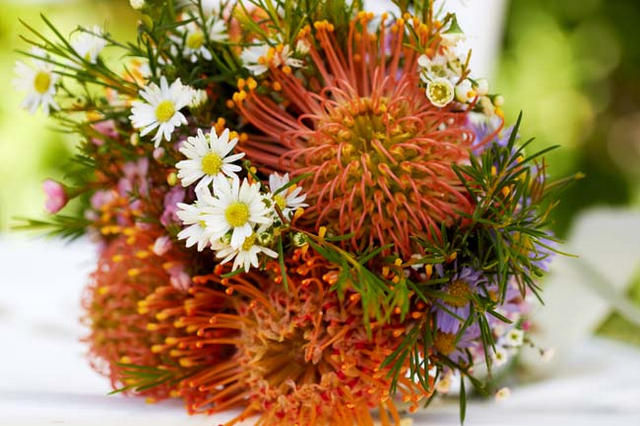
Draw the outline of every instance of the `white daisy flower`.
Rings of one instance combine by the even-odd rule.
[[[215,19],[211,18],[208,22],[209,32],[209,39],[214,42],[222,42],[227,40],[228,38],[226,22],[221,19]]]
[[[226,129],[219,137],[216,133],[215,128],[212,128],[210,133],[206,135],[198,128],[197,136],[188,138],[181,146],[180,152],[186,156],[188,160],[183,160],[177,163],[178,175],[184,188],[199,180],[195,191],[211,184],[216,176],[224,175],[237,179],[236,173],[241,171],[241,167],[232,163],[244,157],[244,153],[230,155],[238,141],[237,137],[229,140],[230,131]]]
[[[231,231],[230,245],[234,248],[240,248],[247,238],[253,234],[255,225],[268,225],[272,223],[271,213],[266,207],[263,201],[259,183],[250,184],[245,178],[241,185],[239,179],[230,179],[220,176],[215,176],[213,183],[214,192],[216,197],[212,201],[211,214],[207,215],[206,220],[207,227],[213,231],[213,239],[219,239]]]
[[[285,217],[289,218],[297,209],[306,207],[309,205],[305,203],[306,195],[301,193],[303,188],[293,185],[282,191],[277,192],[283,187],[289,183],[290,179],[288,173],[282,176],[277,173],[272,173],[269,177],[269,187],[271,191],[273,201],[276,203],[283,213]]]
[[[157,132],[153,139],[156,147],[158,147],[163,139],[170,141],[173,132],[175,128],[188,123],[185,117],[179,110],[189,105],[194,91],[188,86],[183,85],[179,78],[169,86],[165,77],[161,76],[160,87],[153,82],[139,93],[145,102],[139,101],[133,102],[132,113],[130,118],[134,127],[142,130],[140,135],[144,136],[157,128]]]
[[[216,251],[216,257],[221,260],[222,265],[234,259],[232,270],[236,270],[242,267],[246,273],[252,266],[256,269],[259,265],[258,254],[264,254],[273,258],[277,258],[278,254],[274,251],[266,247],[256,244],[257,233],[253,233],[246,238],[240,247],[234,248],[229,244],[222,241],[213,244],[212,249]]]
[[[107,41],[102,37],[103,31],[99,26],[95,26],[90,30],[82,30],[76,33],[71,42],[72,46],[78,55],[88,62],[93,64],[97,62],[98,57],[100,53],[107,44]]]
[[[285,45],[279,53],[279,62],[276,63],[277,66],[282,64],[294,68],[300,68],[304,66],[304,62],[301,60],[293,57],[293,53],[289,45]]]
[[[522,346],[524,339],[524,333],[523,331],[519,329],[513,328],[506,334],[505,338],[509,345],[513,347],[518,347]]]
[[[508,360],[508,354],[507,352],[504,348],[497,346],[496,347],[492,357],[494,362],[497,367],[502,366],[506,364]]]
[[[205,188],[197,193],[197,199],[194,204],[177,203],[178,209],[176,213],[184,225],[189,225],[178,234],[178,239],[182,240],[186,240],[186,247],[191,247],[197,244],[198,251],[201,251],[209,245],[213,238],[213,231],[207,227],[205,216],[211,213],[211,207],[213,200],[213,196],[208,188]]]
[[[41,59],[32,59],[32,67],[21,61],[17,61],[15,67],[15,73],[18,77],[13,80],[13,85],[17,90],[26,92],[26,96],[20,106],[33,114],[41,106],[44,113],[48,115],[51,109],[58,110],[60,108],[54,99],[56,88],[55,86],[58,80],[59,76],[53,72],[53,65]],[[45,57],[45,51],[34,47],[31,51],[32,54],[39,57]]]
[[[272,47],[266,43],[246,47],[242,52],[240,57],[246,69],[256,76],[263,74],[269,69],[269,64],[276,67],[284,65],[293,68],[299,68],[304,66],[304,62],[293,57],[293,53],[289,45],[284,45],[280,44],[276,47]]]
[[[206,60],[211,60],[212,56],[206,44],[207,38],[203,29],[193,20],[182,27],[183,34],[182,37],[173,37],[174,42],[181,43],[184,36],[184,49],[183,53],[185,57],[189,58],[191,62],[197,62],[199,55]],[[211,17],[206,24],[209,40],[215,42],[221,42],[227,40],[226,24],[224,20],[220,19],[215,20]]]
[[[253,74],[257,76],[263,74],[268,70],[267,61],[267,56],[271,47],[265,43],[249,46],[243,49],[240,57],[246,69]]]

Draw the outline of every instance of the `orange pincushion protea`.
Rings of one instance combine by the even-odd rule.
[[[393,243],[404,256],[417,252],[410,236],[430,237],[433,232],[439,232],[441,222],[450,225],[462,212],[469,213],[473,207],[451,165],[466,162],[474,137],[465,127],[466,113],[433,107],[420,86],[417,62],[421,45],[430,40],[426,32],[421,33],[418,40],[405,37],[405,24],[401,19],[388,29],[383,19],[380,29],[375,35],[367,31],[370,15],[363,13],[351,23],[345,50],[339,45],[330,23],[316,22],[314,38],[308,28],[300,36],[310,47],[310,57],[321,76],[308,78],[308,85],[288,68],[270,67],[271,84],[285,100],[286,109],[256,89],[253,82],[235,98],[243,117],[263,133],[249,138],[242,146],[252,160],[269,170],[285,171],[297,175],[308,173],[312,176],[303,181],[316,227],[327,224],[332,231],[341,235],[354,234],[350,240],[353,249],[360,250],[378,243]],[[431,49],[437,48],[437,38],[433,38]]]
[[[229,357],[232,353],[226,345],[199,351],[196,358],[170,352],[172,340],[195,333],[197,328],[179,327],[174,326],[174,318],[182,315],[197,302],[192,300],[189,294],[171,285],[169,270],[178,262],[182,261],[182,254],[172,249],[161,256],[154,254],[152,247],[157,234],[150,229],[126,228],[126,235],[118,237],[108,244],[100,255],[97,269],[92,275],[83,304],[86,310],[85,321],[90,327],[90,333],[85,339],[89,345],[92,366],[98,371],[110,377],[112,388],[117,389],[129,386],[135,389],[140,383],[130,376],[129,365],[152,368],[159,371],[165,371],[172,378],[163,383],[135,393],[155,400],[180,395],[177,390],[180,379],[194,373],[201,364],[209,365],[216,364]],[[223,292],[220,297],[207,299],[207,309],[211,311],[224,309],[226,298]]]
[[[357,295],[348,296],[341,302],[337,294],[328,290],[340,271],[318,255],[298,250],[287,261],[289,291],[283,287],[278,264],[271,265],[272,275],[252,272],[240,279],[234,277],[225,282],[229,290],[250,297],[249,301],[239,303],[237,315],[219,314],[212,316],[206,328],[221,329],[232,327],[240,330],[236,340],[237,354],[222,373],[219,369],[190,380],[193,386],[210,389],[232,382],[236,383],[219,391],[223,396],[232,393],[248,402],[247,408],[232,424],[255,414],[259,415],[258,425],[288,424],[309,425],[374,425],[371,410],[378,408],[382,425],[398,424],[400,419],[390,391],[389,367],[382,367],[383,360],[397,348],[409,323],[372,323],[369,337],[362,321],[362,312]],[[406,370],[399,373],[398,392],[414,409],[427,393],[405,377]],[[203,339],[203,345],[212,340]]]

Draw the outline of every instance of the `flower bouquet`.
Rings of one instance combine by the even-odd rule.
[[[360,1],[333,0],[131,1],[140,14],[136,41],[118,42],[103,27],[79,28],[68,38],[43,16],[50,37],[25,24],[32,49],[21,52],[29,59],[16,65],[16,86],[27,93],[23,107],[52,115],[62,130],[77,135],[78,147],[64,183],[45,181],[49,219],[29,221],[28,226],[47,227],[51,233],[71,238],[86,233],[99,244],[99,260],[83,297],[91,366],[108,377],[115,391],[156,400],[179,397],[189,413],[213,413],[238,408],[236,422],[258,415],[258,424],[343,425],[398,424],[403,413],[426,405],[458,379],[463,420],[467,385],[486,394],[485,381],[525,343],[527,298],[540,296],[536,280],[543,275],[557,244],[544,226],[566,180],[547,182],[543,152],[529,153],[518,137],[520,117],[513,127],[504,127],[501,96],[490,93],[487,80],[475,78],[459,45],[464,36],[453,14],[435,10],[431,1],[397,1],[400,16],[366,13]],[[123,60],[106,62],[102,49],[115,49]]]

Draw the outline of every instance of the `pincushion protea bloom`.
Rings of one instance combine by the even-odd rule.
[[[128,228],[127,235],[119,236],[107,245],[100,255],[96,271],[92,274],[84,302],[86,313],[84,320],[90,327],[90,333],[85,339],[90,346],[89,354],[92,366],[98,371],[110,377],[113,389],[133,388],[136,394],[147,396],[154,400],[181,395],[187,397],[191,394],[179,394],[177,390],[179,378],[193,373],[199,364],[213,365],[230,356],[227,346],[210,347],[206,350],[202,350],[194,357],[185,352],[176,353],[171,343],[178,338],[188,336],[196,330],[174,324],[175,320],[189,312],[201,300],[193,300],[188,293],[172,286],[171,271],[184,259],[173,249],[168,250],[160,256],[154,252],[154,231],[147,229]],[[136,390],[145,385],[130,375],[128,365],[167,372],[167,377],[176,378],[146,389]],[[214,311],[224,309],[226,297],[222,292],[220,297],[206,300],[209,315]]]
[[[329,224],[333,232],[353,235],[350,241],[354,249],[362,249],[378,243],[393,243],[405,256],[415,252],[410,236],[429,237],[440,229],[442,223],[449,225],[463,213],[469,213],[473,207],[451,165],[466,162],[473,144],[473,134],[465,127],[466,113],[437,107],[431,104],[421,86],[417,63],[421,45],[432,39],[423,31],[419,41],[405,36],[405,22],[401,19],[389,28],[383,19],[378,31],[372,34],[367,29],[371,15],[362,12],[351,24],[345,49],[338,43],[331,24],[317,21],[314,35],[308,27],[300,34],[310,47],[309,56],[320,74],[305,81],[286,67],[271,66],[269,75],[288,109],[262,93],[253,81],[234,98],[243,117],[264,134],[252,137],[241,146],[249,158],[266,169],[284,171],[296,176],[307,173],[312,176],[303,181],[316,225]]]
[[[238,303],[236,315],[214,314],[203,330],[240,330],[234,341],[237,351],[233,361],[215,368],[189,379],[193,386],[202,389],[219,389],[220,398],[235,395],[233,399],[248,405],[236,422],[255,414],[261,415],[257,424],[264,425],[280,424],[331,425],[374,424],[370,410],[378,408],[383,426],[399,422],[399,415],[390,391],[391,381],[388,374],[391,367],[382,367],[384,360],[396,349],[409,325],[405,322],[372,323],[369,336],[362,322],[363,313],[357,295],[346,295],[344,302],[330,288],[340,270],[312,252],[298,249],[286,259],[288,291],[283,286],[279,266],[272,262],[269,275],[253,271],[241,278],[234,277],[223,281],[231,292],[245,296],[245,301]],[[416,410],[419,402],[430,395],[405,376],[406,369],[399,374],[398,394]],[[220,339],[203,338],[199,344],[219,343]],[[217,411],[214,397],[209,399],[212,411]]]

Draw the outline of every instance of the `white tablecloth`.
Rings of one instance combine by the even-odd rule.
[[[155,425],[216,425],[232,418],[233,414],[211,417],[186,415],[179,403],[173,402],[149,405],[140,399],[105,395],[109,390],[107,381],[92,371],[84,358],[84,346],[77,340],[85,332],[77,320],[80,315],[79,300],[86,276],[93,266],[94,250],[86,241],[65,247],[61,242],[5,238],[0,240],[0,415],[0,425],[14,426],[25,425]],[[577,425],[627,426],[640,425],[640,350],[594,337],[575,348],[569,358],[570,362],[556,375],[545,381],[513,388],[511,397],[500,402],[471,400],[468,406],[467,425]],[[456,400],[439,402],[426,411],[413,416],[415,425],[458,425],[458,406]]]

